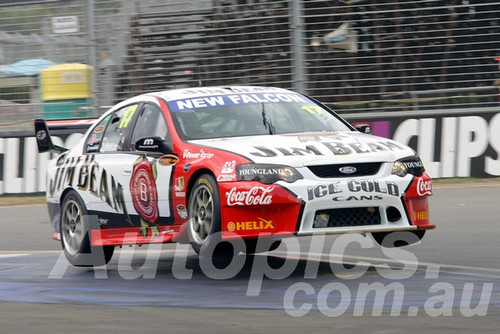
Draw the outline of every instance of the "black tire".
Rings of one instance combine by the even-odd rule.
[[[213,249],[219,245],[222,246],[220,235],[221,228],[220,213],[220,197],[216,180],[209,174],[203,174],[195,182],[193,187],[190,192],[188,204],[188,235],[190,243],[197,254],[200,254],[202,246],[206,249]],[[214,255],[219,252],[214,251]]]
[[[62,247],[66,257],[71,264],[78,267],[98,266],[107,264],[113,255],[114,250],[114,246],[92,247],[90,243],[90,230],[99,228],[96,216],[90,216],[82,199],[73,189],[65,195],[62,202],[60,220],[60,230]]]
[[[372,236],[378,244],[384,247],[392,248],[397,247],[401,247],[416,243],[422,239],[425,234],[425,230],[417,230],[415,231],[410,231],[388,232],[378,232],[372,233]],[[394,241],[396,242],[384,244],[384,239],[397,232],[399,237]]]

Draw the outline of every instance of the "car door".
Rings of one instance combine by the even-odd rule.
[[[137,226],[140,222],[136,217],[131,200],[129,184],[133,166],[137,158],[136,154],[131,154],[129,149],[132,130],[134,122],[141,107],[141,103],[134,103],[118,109],[103,119],[92,131],[88,136],[84,151],[87,177],[83,172],[84,177],[89,180],[85,183],[85,192],[89,210],[99,216],[100,226],[113,227]]]
[[[89,135],[85,148],[88,162],[89,186],[87,192],[95,196],[90,196],[89,209],[99,216],[100,226],[113,227],[148,226],[161,225],[173,223],[173,217],[171,199],[169,190],[172,174],[172,165],[164,162],[161,158],[163,154],[160,150],[147,152],[136,149],[136,142],[141,139],[159,138],[164,141],[170,141],[168,128],[161,109],[152,102],[132,104],[122,107],[100,122]]]
[[[170,187],[172,183],[173,171],[173,164],[171,158],[175,158],[174,156],[165,152],[161,152],[161,148],[149,152],[138,150],[136,143],[140,141],[145,144],[149,141],[158,140],[164,143],[172,142],[171,140],[166,121],[160,107],[155,104],[149,102],[144,104],[136,120],[134,129],[131,136],[130,145],[130,153],[136,157],[134,163],[130,167],[130,192],[132,204],[144,224],[144,220],[150,225],[160,225],[173,223],[173,214]]]

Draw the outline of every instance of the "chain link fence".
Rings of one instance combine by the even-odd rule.
[[[73,0],[20,1],[0,0],[0,131],[10,130],[36,117],[48,118],[95,117],[115,103],[131,96],[152,91],[183,87],[238,84],[249,85],[270,85],[294,89],[308,94],[329,105],[338,112],[391,111],[411,111],[453,108],[485,108],[499,106],[498,87],[500,55],[500,3],[492,0],[405,1],[343,0]]]

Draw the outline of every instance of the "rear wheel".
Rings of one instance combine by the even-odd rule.
[[[71,190],[63,199],[60,220],[60,228],[62,247],[67,258],[70,263],[75,266],[97,266],[107,264],[112,257],[114,250],[114,246],[92,247],[90,243],[90,230],[98,228],[97,220],[95,216],[90,216],[87,211],[85,205],[80,197],[75,191]]]
[[[425,230],[418,230],[414,231],[409,231],[387,232],[379,232],[371,233],[376,242],[382,246],[390,248],[397,247],[408,246],[406,245],[414,244],[418,242],[423,238],[425,234]]]

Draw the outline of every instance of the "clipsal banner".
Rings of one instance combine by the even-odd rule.
[[[391,138],[416,150],[423,162],[427,172],[432,178],[467,177],[500,177],[500,108],[495,108],[497,112],[485,113],[448,115],[431,115],[427,117],[394,117],[360,118],[352,119],[346,118],[353,123],[369,123],[372,127],[372,133],[379,136]]]
[[[448,110],[445,115],[439,111],[432,112],[426,111],[426,116],[415,117],[415,113],[411,112],[394,115],[390,113],[375,116],[359,114],[355,117],[343,116],[353,124],[363,123],[371,125],[373,134],[394,140],[411,147],[417,151],[423,161],[428,174],[434,178],[463,177],[500,177],[500,107],[482,111],[466,113],[458,111],[452,115]],[[21,133],[13,136],[11,132],[8,136],[0,136],[0,195],[44,193],[46,189],[45,178],[46,167],[50,158],[49,153],[38,154],[34,133]],[[82,122],[78,130],[68,128],[51,131],[52,138],[57,146],[72,147],[80,139],[84,131],[91,123]],[[272,194],[264,189],[253,189],[251,194],[233,190],[227,204],[237,206],[248,201],[272,201]],[[253,153],[257,156],[273,154],[281,154],[281,151],[263,150],[257,147]],[[195,156],[207,159],[212,158],[202,152],[186,152],[190,157]],[[300,153],[318,154],[322,148],[310,145],[309,151]],[[424,183],[417,188],[424,193],[429,191]],[[356,154],[355,147],[345,154]],[[234,174],[226,174],[230,177],[234,178]]]
[[[36,140],[34,136],[21,135],[17,137],[8,136],[0,139],[0,195],[17,194],[45,193],[47,188],[45,178],[47,165],[51,157],[51,153],[38,153]],[[67,147],[71,147],[79,141],[83,134],[70,130],[64,130],[68,133],[62,133],[59,130],[57,135],[53,135],[52,139],[56,145]]]

